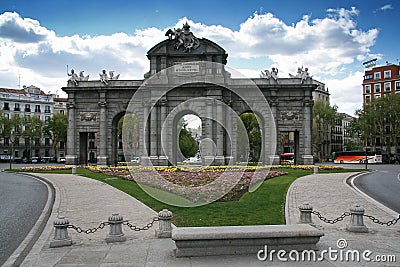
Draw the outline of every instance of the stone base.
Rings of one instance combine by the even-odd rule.
[[[302,156],[303,162],[303,164],[306,165],[313,165],[314,163],[314,157],[311,155],[304,155]]]
[[[122,242],[126,241],[126,235],[125,237],[122,233],[122,235],[108,235],[105,240],[107,243],[118,242]]]
[[[367,233],[369,231],[367,227],[365,225],[359,226],[347,225],[346,228],[346,230],[350,232],[363,233]]]
[[[97,156],[97,166],[108,166],[108,157],[106,156]]]
[[[308,250],[317,250],[316,244],[324,233],[314,227],[306,224],[299,224],[295,225],[270,225],[248,226],[232,226],[210,227],[190,227],[174,228],[172,231],[172,238],[175,242],[176,246],[176,257],[208,256],[213,255],[223,255],[252,254],[256,256],[258,252],[268,246],[268,250],[273,249],[277,251],[283,249],[286,251],[295,250],[299,251]]]
[[[233,165],[237,162],[234,161],[234,157],[230,156],[226,156],[228,157],[225,157],[225,165]]]
[[[204,166],[208,166],[213,165],[215,157],[213,156],[206,156],[202,157],[202,165]]]
[[[72,245],[72,241],[71,238],[67,238],[69,239],[57,240],[55,240],[51,241],[49,247],[52,248],[68,246],[71,246]]]
[[[150,166],[151,164],[150,157],[146,156],[141,156],[140,159],[140,165],[145,166]]]
[[[225,165],[225,157],[223,156],[216,156],[213,162],[213,166],[214,165],[218,166]]]
[[[272,156],[268,156],[268,162],[266,162],[266,165],[278,165],[280,161],[280,159],[279,155],[270,155]]]
[[[66,155],[65,160],[65,165],[76,165],[77,163],[77,156],[75,155]]]
[[[171,238],[172,234],[172,230],[170,231],[161,231],[158,229],[156,230],[155,231],[155,236],[158,238]]]

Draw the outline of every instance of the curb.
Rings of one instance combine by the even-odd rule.
[[[52,212],[52,208],[55,200],[55,188],[51,183],[46,180],[36,176],[19,173],[14,174],[29,176],[45,184],[48,190],[48,198],[46,202],[45,206],[41,214],[35,224],[25,238],[18,247],[3,265],[3,267],[10,266],[19,266],[23,261],[29,253],[34,245],[41,235],[45,227]]]
[[[372,204],[376,206],[390,215],[396,218],[398,217],[399,213],[386,206],[382,203],[373,198],[366,193],[364,192],[354,184],[354,180],[363,175],[365,175],[373,172],[369,172],[367,173],[360,173],[347,177],[344,181],[344,183],[348,185],[351,189],[360,195]],[[375,172],[377,171],[372,171]]]

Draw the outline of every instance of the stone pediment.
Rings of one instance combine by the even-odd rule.
[[[200,38],[202,39],[198,39],[198,47],[189,51],[185,51],[182,47],[176,48],[176,43],[175,39],[168,39],[161,42],[156,45],[148,51],[147,56],[150,60],[154,56],[165,56],[169,57],[173,56],[186,57],[190,57],[197,56],[204,57],[208,55],[212,56],[219,55],[223,57],[225,62],[219,62],[226,65],[226,60],[227,56],[226,52],[222,47],[215,43],[205,38]]]

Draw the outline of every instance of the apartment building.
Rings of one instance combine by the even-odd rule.
[[[45,93],[38,87],[32,85],[27,87],[25,86],[21,89],[0,88],[0,108],[6,118],[11,118],[13,115],[26,116],[27,118],[36,117],[43,121],[45,126],[53,115],[59,113],[66,114],[66,99],[56,97],[55,95]],[[0,137],[0,160],[9,160],[11,151],[13,152],[13,158],[16,162],[34,158],[37,160],[42,160],[47,161],[51,159],[59,159],[65,155],[65,144],[60,144],[57,155],[55,153],[55,149],[50,136],[44,135],[41,139],[33,140],[29,140],[18,133],[14,133],[15,143],[12,145],[9,138]]]

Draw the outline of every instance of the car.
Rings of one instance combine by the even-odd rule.
[[[31,163],[38,163],[39,161],[40,160],[36,157],[34,157],[31,159]]]
[[[59,162],[61,163],[65,163],[65,158],[59,158]]]

